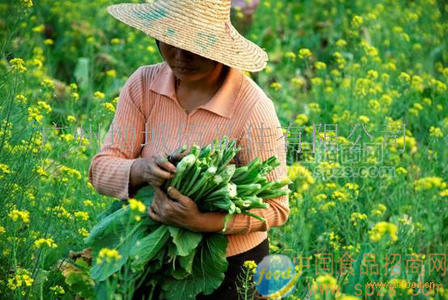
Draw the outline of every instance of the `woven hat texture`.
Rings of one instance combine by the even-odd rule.
[[[107,11],[115,18],[126,24],[142,31],[148,35],[163,42],[235,68],[251,72],[256,72],[261,70],[265,67],[268,60],[267,53],[257,45],[244,37],[235,29],[230,20],[231,0],[160,0],[155,2],[138,4],[132,3],[124,3],[108,6]]]

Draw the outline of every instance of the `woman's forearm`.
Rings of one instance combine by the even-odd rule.
[[[129,183],[129,189],[133,191],[137,191],[140,188],[146,184],[146,183],[141,175],[142,174],[141,167],[141,160],[140,158],[135,160],[133,164],[131,165]]]
[[[198,229],[198,231],[205,232],[221,232],[223,228],[224,224],[224,219],[226,215],[226,213],[222,212],[205,212],[207,213],[202,213],[196,220],[196,225]]]

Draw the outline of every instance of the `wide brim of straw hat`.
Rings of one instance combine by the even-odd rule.
[[[126,24],[142,31],[148,35],[167,44],[183,49],[204,57],[224,64],[231,67],[251,72],[256,72],[261,70],[266,66],[268,59],[267,53],[257,45],[241,35],[230,22],[230,1],[220,0],[215,1],[205,0],[173,1],[165,0],[151,3],[136,4],[132,3],[124,3],[108,6],[107,11],[115,18]]]

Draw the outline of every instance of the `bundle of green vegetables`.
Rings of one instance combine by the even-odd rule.
[[[94,263],[90,271],[90,276],[95,282],[97,299],[108,299],[113,287],[119,289],[114,293],[132,295],[134,287],[138,287],[145,281],[145,285],[161,285],[162,297],[170,300],[183,299],[195,299],[197,294],[202,293],[206,295],[212,293],[222,282],[227,266],[226,255],[227,239],[225,235],[218,233],[200,233],[181,228],[160,223],[148,217],[146,208],[152,204],[153,188],[148,186],[141,189],[134,199],[130,199],[127,205],[116,205],[107,212],[86,238],[86,243],[93,251]],[[164,192],[171,185],[196,202],[201,211],[221,211],[227,213],[223,230],[225,231],[228,221],[234,214],[243,213],[264,221],[263,218],[248,211],[254,208],[267,208],[268,204],[262,200],[288,194],[290,190],[281,188],[289,184],[289,178],[278,181],[268,181],[265,176],[281,163],[273,156],[263,162],[257,157],[247,165],[238,168],[229,163],[240,150],[235,145],[235,141],[224,137],[220,142],[216,138],[213,143],[203,148],[193,144],[189,153],[178,162],[176,176],[161,185]],[[186,151],[186,146],[181,150]]]

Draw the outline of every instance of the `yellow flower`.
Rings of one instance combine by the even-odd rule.
[[[50,113],[52,110],[51,106],[46,103],[45,101],[38,101],[38,108],[41,110],[45,111],[45,113]]]
[[[310,185],[314,183],[315,181],[310,171],[298,163],[294,163],[293,165],[289,166],[288,167],[288,178],[292,181],[299,179],[301,180],[299,180],[301,184],[298,188],[301,192],[309,189]]]
[[[157,50],[154,49],[156,48],[152,46],[149,46],[146,48],[148,52],[153,53]]]
[[[83,203],[84,206],[88,206],[93,207],[93,202],[90,200],[84,200]]]
[[[67,117],[67,121],[71,123],[71,122],[75,122],[76,120],[76,118],[74,116],[70,115],[68,116]]]
[[[377,79],[378,77],[378,72],[374,70],[369,70],[367,73],[367,77],[371,79]]]
[[[8,282],[7,284],[8,288],[14,291],[18,288],[27,286],[28,287],[32,285],[34,281],[35,280],[31,277],[31,273],[27,270],[23,268],[18,267],[15,273],[8,278]]]
[[[44,246],[51,248],[57,248],[57,244],[55,243],[53,239],[49,238],[40,238],[34,242],[34,247],[38,249]]]
[[[289,51],[285,53],[285,57],[289,58],[293,60],[297,59],[296,58],[296,54],[294,52],[290,51]]]
[[[319,104],[314,102],[312,102],[308,104],[310,111],[318,113],[321,111]]]
[[[329,208],[337,206],[335,205],[337,204],[333,201],[328,201],[330,202],[324,203],[324,204],[320,206],[320,210],[324,212],[329,210]]]
[[[322,85],[323,83],[323,82],[322,78],[318,77],[315,77],[311,79],[311,83],[314,85]]]
[[[328,274],[323,274],[325,275],[321,275],[316,278],[315,283],[316,283],[322,286],[326,289],[332,289],[336,290],[337,286],[337,281],[332,275]]]
[[[397,241],[397,231],[398,229],[396,225],[388,222],[383,221],[376,224],[375,225],[369,233],[370,237],[370,239],[374,242],[376,242],[380,240],[384,235],[384,234],[388,233],[390,238],[393,242]]]
[[[336,41],[336,46],[341,47],[343,47],[347,45],[347,43],[344,39],[340,39]]]
[[[302,87],[305,83],[304,79],[298,77],[294,77],[291,79],[291,83],[298,86],[298,87]]]
[[[252,271],[254,273],[256,269],[257,265],[254,260],[246,260],[244,263],[244,267],[250,271]]]
[[[423,97],[423,102],[427,105],[431,105],[432,104],[432,100],[430,98],[426,97],[424,99]]]
[[[42,86],[50,88],[54,88],[55,86],[53,81],[50,77],[46,76],[46,78],[45,76],[41,83]]]
[[[63,289],[64,288],[58,285],[50,287],[50,290],[53,291],[56,295],[61,294],[59,295],[65,294],[65,290]]]
[[[78,87],[76,83],[70,83],[69,87],[71,91],[77,91],[78,89]]]
[[[89,215],[88,212],[80,211],[76,211],[78,212],[74,212],[74,216],[79,219],[83,221],[87,221],[89,219]]]
[[[405,72],[401,72],[399,76],[399,79],[406,82],[410,82],[411,78],[410,75]]]
[[[366,116],[363,115],[359,116],[359,119],[362,123],[367,124],[369,122],[369,118]]]
[[[90,234],[89,233],[83,226],[82,228],[78,229],[78,232],[81,236],[86,237]]]
[[[27,100],[27,98],[22,94],[18,94],[17,96],[16,94],[15,100],[19,102],[19,103],[26,104]]]
[[[113,38],[111,41],[111,44],[114,45],[120,44],[121,40],[117,38]]]
[[[377,208],[373,209],[371,213],[373,214],[371,215],[377,216],[381,216],[387,209],[388,208],[384,205],[380,203],[377,206]]]
[[[53,45],[54,43],[55,42],[51,39],[45,39],[44,42],[44,44],[49,45]]]
[[[33,5],[33,4],[32,0],[22,0],[23,5],[28,8],[32,7]]]
[[[46,27],[42,24],[38,26],[37,26],[32,29],[33,32],[40,33],[44,32],[45,28]]]
[[[25,210],[18,210],[14,208],[8,215],[13,221],[18,221],[16,220],[21,219],[24,224],[28,224],[30,221],[29,216],[29,212]]]
[[[399,175],[401,174],[405,175],[403,174],[407,174],[407,170],[406,169],[402,167],[400,167],[396,168],[397,175],[398,173]]]
[[[307,123],[308,121],[308,116],[304,114],[300,114],[298,115],[297,115],[295,119],[295,123],[300,126],[302,126],[302,125]]]
[[[78,100],[79,98],[79,94],[76,92],[74,92],[71,94],[74,100]]]
[[[314,201],[319,202],[323,200],[327,199],[327,195],[322,193],[314,197]]]
[[[142,213],[145,212],[145,204],[142,202],[138,200],[132,198],[128,200],[130,209],[133,211],[137,211]]]
[[[355,296],[349,295],[343,295],[345,294],[338,296],[337,295],[336,300],[361,300],[361,298]]]
[[[332,197],[339,201],[343,202],[347,202],[349,200],[350,196],[344,189],[340,189],[333,192]]]
[[[419,179],[414,181],[414,187],[416,191],[428,190],[433,188],[438,187],[444,188],[446,185],[441,177],[437,177],[431,176],[432,177],[427,177]]]
[[[81,174],[78,170],[70,168],[65,166],[61,166],[59,169],[63,175],[71,177],[76,177],[79,181],[81,178]]]
[[[115,112],[115,107],[112,103],[108,102],[104,102],[106,103],[103,103],[103,107],[108,111],[113,112]]]
[[[363,24],[363,18],[360,16],[355,15],[352,19],[351,25],[355,28],[356,28]]]
[[[97,259],[97,263],[100,264],[105,261],[109,263],[110,262],[118,260],[120,260],[122,257],[118,251],[114,249],[104,248],[102,248],[99,253]]]
[[[27,70],[25,66],[23,65],[25,64],[23,60],[24,59],[18,58],[14,58],[9,61],[12,66],[13,69],[18,71],[21,72],[25,72]]]
[[[323,62],[319,61],[316,61],[314,65],[317,70],[322,70],[326,69],[327,65]]]
[[[433,137],[438,138],[442,138],[443,136],[443,134],[440,128],[432,126],[430,126],[429,133],[430,131],[430,136]]]
[[[354,226],[358,225],[358,220],[363,220],[367,219],[367,215],[363,213],[353,212],[351,215],[350,220],[354,225]]]
[[[277,91],[281,89],[282,87],[281,83],[277,82],[273,82],[271,85],[272,88]]]
[[[304,59],[309,58],[312,54],[310,50],[306,48],[303,48],[299,50],[298,55],[299,53],[299,58]]]
[[[2,179],[4,177],[3,174],[10,174],[11,172],[8,165],[4,164],[1,164],[0,162],[0,179]]]
[[[106,71],[106,75],[109,77],[113,77],[112,78],[116,77],[116,71],[115,69],[111,69],[111,70]]]
[[[99,91],[97,91],[94,93],[94,97],[98,99],[103,99],[105,98],[105,94]]]

